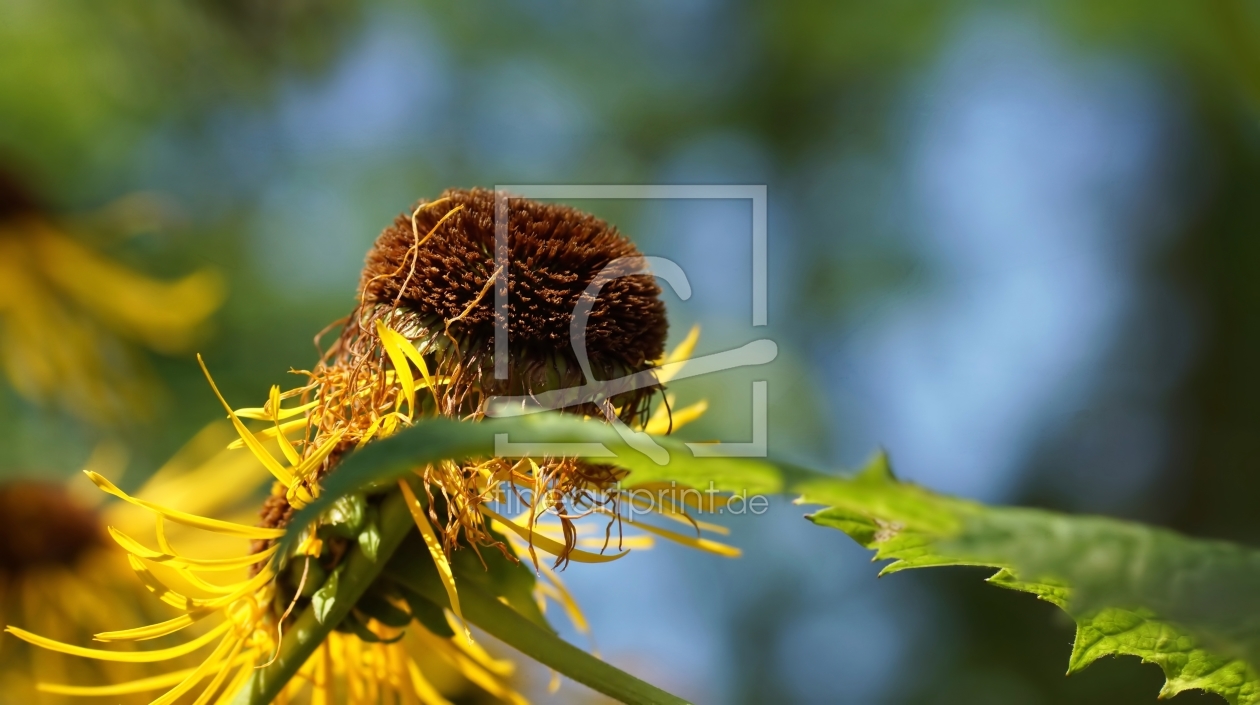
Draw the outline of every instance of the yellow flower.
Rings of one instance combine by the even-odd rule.
[[[0,363],[16,391],[38,403],[55,403],[94,422],[117,420],[146,407],[153,394],[134,343],[163,354],[183,351],[196,341],[200,327],[223,300],[223,287],[219,275],[205,269],[170,283],[151,279],[112,261],[71,237],[58,223],[19,190],[13,180],[0,173]]]
[[[482,418],[485,403],[495,392],[535,393],[584,381],[567,354],[541,345],[564,326],[549,317],[565,316],[602,264],[638,251],[603,223],[571,209],[526,202],[513,227],[533,236],[523,251],[552,254],[530,260],[529,283],[513,279],[522,298],[531,291],[552,310],[528,309],[506,384],[491,380],[486,294],[498,273],[471,260],[486,235],[487,192],[449,192],[440,200],[423,204],[381,236],[365,270],[358,309],[348,318],[341,335],[300,386],[284,391],[274,385],[262,406],[236,409],[221,394],[203,363],[206,376],[239,437],[230,448],[246,448],[274,484],[256,525],[199,514],[181,503],[152,501],[125,493],[99,473],[88,472],[97,487],[155,515],[156,547],[118,530],[109,531],[146,587],[181,614],[166,621],[103,636],[109,641],[139,641],[174,634],[204,621],[215,626],[179,646],[141,653],[154,662],[212,648],[199,667],[166,675],[158,704],[196,695],[197,703],[228,701],[256,670],[273,662],[296,608],[317,607],[350,550],[373,550],[366,515],[375,510],[378,494],[323,514],[290,556],[276,553],[293,513],[320,495],[323,480],[347,453],[429,417]],[[536,584],[538,601],[554,600],[583,632],[587,622],[555,571],[568,561],[606,563],[658,536],[726,556],[738,551],[699,535],[725,529],[694,520],[689,510],[714,508],[662,493],[650,500],[622,491],[623,470],[571,458],[489,459],[439,462],[414,468],[415,481],[397,485],[444,585],[451,611],[426,618],[406,594],[380,590],[371,609],[361,601],[303,664],[281,694],[281,701],[369,703],[388,693],[425,703],[446,701],[429,675],[437,659],[497,702],[523,701],[507,684],[512,664],[493,659],[474,642],[462,616],[451,558],[457,550],[502,552],[533,564],[544,579]],[[587,350],[596,374],[657,373],[656,385],[573,407],[571,413],[608,417],[652,433],[666,433],[703,414],[704,402],[671,413],[673,398],[662,394],[666,361],[674,374],[695,347],[696,330],[670,355],[664,355],[664,312],[650,277],[631,278],[594,309],[602,331]],[[238,548],[213,559],[175,548],[165,535],[168,523],[200,530]],[[116,650],[79,648],[10,627],[15,635],[49,649],[97,659],[118,658]],[[524,512],[510,519],[491,507],[521,498]],[[675,531],[641,519],[644,512],[682,523],[687,529]],[[454,282],[442,296],[411,292],[413,275],[429,289]],[[468,268],[444,278],[436,262],[459,264]],[[187,481],[182,488],[189,497],[211,488]],[[622,526],[643,529],[642,535],[622,537]],[[551,567],[538,562],[538,551],[554,556]]]
[[[0,484],[0,621],[19,624],[63,641],[81,641],[114,627],[118,620],[162,619],[160,608],[135,580],[133,571],[109,540],[107,525],[125,533],[144,529],[148,518],[126,506],[100,507],[97,493],[84,494],[80,479],[64,485],[34,480],[10,480]],[[13,637],[0,637],[0,690],[6,702],[60,702],[62,698],[49,692],[41,696],[35,690],[36,680],[91,685],[115,696],[113,702],[141,702],[135,697],[109,688],[153,675],[145,664],[126,660],[103,662],[85,661],[54,652],[32,649]],[[223,510],[238,500],[235,493],[216,491],[189,495],[179,488],[187,481],[212,476],[231,484],[256,467],[255,460],[221,452],[227,430],[219,423],[203,432],[137,492],[138,496],[160,501],[175,499],[188,502],[195,511]],[[117,452],[100,452],[92,465],[120,465]],[[186,658],[173,661],[176,668],[194,665]]]

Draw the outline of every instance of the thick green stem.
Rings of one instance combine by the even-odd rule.
[[[400,493],[394,492],[385,497],[380,510],[380,543],[375,562],[368,558],[357,545],[352,548],[340,576],[332,606],[322,623],[317,617],[314,605],[308,606],[287,630],[277,658],[268,666],[257,671],[250,683],[238,693],[235,702],[244,705],[264,705],[272,702],[334,628],[342,621],[373,582],[413,527],[411,516]]]
[[[628,674],[565,641],[555,634],[533,623],[497,599],[466,581],[459,586],[459,597],[463,614],[468,621],[529,657],[603,694],[629,705],[687,705],[685,701]],[[388,568],[388,576],[437,605],[448,607],[447,596],[431,566],[418,561],[394,561]]]

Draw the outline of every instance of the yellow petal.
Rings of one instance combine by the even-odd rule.
[[[385,325],[381,319],[376,319],[376,328],[383,347],[393,365],[403,390],[408,406],[409,413],[414,417],[415,411],[415,383],[407,357],[404,350],[404,346],[409,347],[410,343],[400,334]]]
[[[254,433],[254,436],[260,440],[266,440],[275,437],[287,434],[296,429],[306,428],[308,422],[307,418],[303,418],[292,421],[288,421],[275,426],[264,428]],[[230,449],[238,449],[246,447],[246,443],[242,438],[238,437],[226,446]]]
[[[298,465],[301,461],[301,457],[285,434],[280,431],[280,423],[276,419],[274,427],[276,429],[275,434],[279,442],[280,447],[290,465]],[[271,385],[269,397],[269,406],[273,409],[279,409],[281,404],[280,397],[280,389],[278,385]]]
[[[661,367],[672,365],[668,370],[663,370],[657,373],[658,383],[663,384],[671,380],[683,369],[683,365],[673,363],[682,363],[691,357],[699,338],[700,332],[700,325],[694,325],[690,330],[686,338],[667,355],[657,366]]]
[[[133,652],[90,649],[63,643],[34,634],[13,626],[6,627],[6,631],[23,640],[40,647],[65,654],[98,660],[133,663],[149,663],[168,660],[181,657],[203,647],[225,633],[233,625],[229,619],[200,637],[179,646],[151,651],[137,651]]]
[[[577,632],[584,634],[589,633],[589,624],[577,602],[554,570],[543,565],[543,571],[558,597],[561,604]]]
[[[240,652],[245,643],[245,639],[237,639],[224,660],[226,664],[219,668],[217,673],[211,681],[206,685],[193,705],[207,705],[216,694],[231,670],[231,663]],[[179,696],[167,693],[172,703]],[[187,678],[191,679],[197,674],[195,672]],[[203,668],[207,665],[203,663]],[[193,679],[193,684],[197,683]],[[224,695],[232,693],[230,691]]]
[[[394,332],[403,342],[398,346],[422,374],[423,385],[431,389],[435,403],[440,409],[440,402],[435,388],[437,384],[449,384],[450,378],[433,379],[423,356],[413,343],[400,334]]]
[[[319,399],[293,408],[281,408],[278,402],[273,404],[270,408],[243,408],[235,410],[236,415],[241,418],[268,421],[281,421],[301,414],[314,408],[320,404]]]
[[[144,559],[174,567],[186,568],[203,572],[230,571],[256,564],[268,558],[278,550],[279,546],[275,544],[258,553],[232,558],[210,559],[193,558],[170,553],[163,553],[149,549],[114,527],[106,527],[112,538],[127,552]]]
[[[692,527],[701,531],[723,535],[729,535],[730,531],[727,527],[694,519],[684,511],[678,511],[673,500],[662,495],[654,500],[646,500],[637,496],[632,488],[631,490],[624,492],[624,496],[637,509],[651,512],[655,514]],[[690,488],[682,488],[670,487],[674,491],[680,490],[690,491]]]
[[[342,429],[335,433],[299,465],[295,469],[295,476],[304,480],[311,475],[335,449],[346,431]]]
[[[450,701],[443,697],[425,678],[420,670],[412,660],[408,658],[407,663],[408,674],[414,691],[423,705],[452,705]]]
[[[685,535],[638,521],[622,515],[621,520],[632,525],[649,532],[678,543],[709,552],[728,557],[739,557],[742,553],[740,549],[706,539]],[[606,510],[596,509],[601,513],[612,514]]]
[[[289,471],[284,468],[265,448],[262,444],[249,430],[235,413],[218,389],[209,372],[202,358],[198,353],[197,359],[214,393],[225,409],[234,427],[242,440],[251,451],[276,478],[287,488],[293,485],[294,479]]]
[[[643,429],[647,434],[660,435],[670,433],[701,417],[707,411],[708,405],[705,399],[681,409],[673,409],[675,395],[667,395],[665,404],[659,405]]]
[[[382,417],[378,417],[372,421],[372,422],[359,441],[356,448],[361,448],[367,444],[377,433],[381,425]]]
[[[537,532],[532,532],[532,545],[546,552],[556,556],[563,556],[568,560],[580,563],[604,563],[619,559],[630,552],[626,550],[616,554],[600,554],[592,553],[578,549],[567,550],[564,544],[553,540]],[[498,514],[489,508],[482,506],[479,510],[494,520],[496,527],[500,526],[511,531],[527,541],[531,541],[531,534],[530,530]]]
[[[187,526],[226,535],[252,539],[272,539],[281,537],[285,533],[283,529],[271,529],[249,526],[191,515],[150,502],[132,497],[115,486],[105,478],[91,471],[84,471],[87,476],[102,490],[135,505],[148,509],[168,519]]]
[[[222,640],[213,653],[180,683],[174,688],[153,701],[150,705],[171,705],[191,689],[223,661],[232,659],[243,645],[243,640],[230,634]],[[227,651],[227,659],[223,658]],[[228,669],[220,669],[224,672]]]
[[[642,535],[639,536],[624,536],[614,540],[595,537],[578,539],[577,545],[589,548],[602,549],[615,544],[619,549],[628,550],[645,550],[655,547],[655,540],[652,536]]]
[[[467,641],[472,642],[471,633],[463,617],[455,584],[452,569],[443,549],[426,515],[423,507],[417,499],[408,482],[401,478],[398,483],[406,501],[409,510],[437,567],[452,610],[461,624]]]
[[[200,611],[187,613],[166,621],[148,626],[124,630],[98,633],[93,637],[97,640],[105,642],[120,641],[141,641],[156,638],[174,633],[193,624],[212,613],[211,611]]]
[[[196,669],[190,668],[166,674],[117,684],[102,686],[76,686],[56,684],[40,683],[36,686],[38,691],[47,693],[70,696],[91,697],[101,697],[134,694],[172,687],[180,682]]]
[[[241,598],[256,592],[273,579],[276,575],[268,564],[259,573],[249,580],[238,584],[232,593],[208,600],[191,598],[174,591],[163,583],[135,556],[127,555],[128,562],[146,588],[164,602],[176,608],[190,612],[221,609]]]

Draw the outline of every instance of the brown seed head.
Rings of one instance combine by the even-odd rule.
[[[494,191],[449,189],[429,205],[422,202],[414,214],[402,214],[380,235],[367,257],[359,289],[364,309],[385,306],[413,314],[417,330],[450,332],[460,347],[460,357],[483,370],[478,379],[486,379],[494,345],[495,199]],[[588,286],[607,265],[618,258],[641,256],[635,245],[605,221],[568,206],[510,197],[508,217],[508,332],[512,380],[505,391],[516,394],[585,383],[577,369],[569,332],[574,311]],[[668,325],[659,287],[650,275],[635,275],[608,280],[594,300],[585,333],[585,348],[595,376],[602,380],[644,370],[663,354]],[[618,406],[640,414],[643,399],[651,390],[619,399]]]

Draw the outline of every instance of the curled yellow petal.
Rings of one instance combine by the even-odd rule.
[[[211,611],[198,611],[184,614],[164,622],[137,628],[99,633],[94,636],[96,640],[105,642],[122,641],[142,641],[156,638],[174,633],[191,625],[212,613]]]
[[[111,536],[124,550],[138,557],[168,566],[184,568],[204,572],[229,571],[247,567],[258,563],[272,556],[278,549],[279,545],[273,545],[260,552],[244,556],[230,558],[212,559],[193,558],[170,553],[162,553],[148,548],[113,527],[106,527]]]
[[[281,537],[285,533],[283,529],[272,529],[250,526],[196,516],[133,497],[122,491],[101,475],[86,469],[85,473],[97,487],[112,495],[137,506],[143,507],[177,523],[211,532],[248,539],[272,539]]]
[[[176,608],[190,612],[208,610],[216,610],[224,608],[241,598],[254,593],[276,577],[269,563],[250,580],[240,583],[231,593],[208,600],[191,598],[174,591],[161,581],[135,556],[127,555],[128,561],[132,569],[147,589],[164,602]]]
[[[157,676],[104,686],[77,686],[58,684],[41,683],[37,684],[37,690],[47,693],[70,696],[89,697],[101,697],[134,694],[172,687],[180,682],[196,669],[190,668]]]
[[[34,645],[53,651],[70,655],[99,660],[134,663],[149,663],[170,660],[186,655],[203,647],[225,633],[231,626],[231,622],[226,620],[200,637],[178,646],[152,651],[137,651],[133,652],[92,649],[67,644],[43,637],[12,626],[6,627],[6,631],[23,640]]]
[[[532,535],[532,545],[546,552],[556,556],[562,556],[571,561],[582,563],[606,563],[619,559],[630,552],[626,550],[616,554],[598,554],[576,549],[569,549],[563,544],[547,537],[535,531]],[[514,522],[483,506],[479,510],[494,520],[496,527],[501,527],[511,531],[527,541],[531,542],[531,533],[529,529]]]

